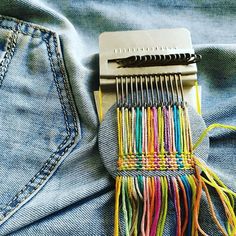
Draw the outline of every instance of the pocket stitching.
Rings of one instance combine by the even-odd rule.
[[[67,79],[66,80],[66,75],[65,66],[59,52],[59,46],[55,35],[54,34],[53,40],[56,47],[57,53],[57,58],[58,66],[60,69],[61,75],[62,73],[63,81],[64,83],[67,96],[73,116],[73,120],[75,125],[75,130],[77,134],[79,132],[76,119],[76,110],[74,102],[72,98],[72,95],[69,88],[69,83]]]
[[[24,188],[17,193],[13,199],[0,211],[4,214],[0,218],[0,222],[4,220],[8,215],[22,203],[40,187],[48,178],[53,170],[54,170],[58,163],[67,152],[71,146],[75,143],[75,140],[79,133],[79,129],[77,124],[78,120],[74,105],[74,101],[72,99],[68,86],[68,82],[66,76],[65,70],[61,60],[61,54],[60,56],[56,35],[57,34],[53,33],[51,35],[47,35],[48,39],[43,38],[43,39],[47,46],[47,51],[50,62],[50,66],[53,74],[55,84],[58,90],[59,99],[62,106],[62,109],[65,113],[68,119],[67,109],[64,103],[65,101],[61,93],[61,98],[60,96],[61,90],[58,79],[58,76],[55,70],[55,65],[52,58],[53,53],[56,53],[56,60],[60,71],[60,75],[62,76],[63,80],[62,84],[64,85],[66,97],[67,101],[68,101],[71,112],[73,119],[73,128],[72,126],[73,131],[71,131],[70,125],[68,121],[64,115],[64,120],[67,125],[67,136],[45,163],[43,165],[36,175],[26,184]],[[34,188],[22,198],[21,198],[27,190],[27,188],[32,187],[31,184],[35,184],[36,180],[40,180]],[[55,48],[55,52],[52,51],[49,44],[49,38],[53,36],[53,41]],[[70,143],[66,146],[64,146],[70,137],[71,139]],[[40,174],[44,177],[39,177]],[[14,202],[13,206],[10,205]],[[18,198],[18,202],[16,201]]]
[[[11,17],[0,15],[0,24],[1,24],[3,20],[9,21],[13,22],[12,21],[17,25],[19,25],[19,24],[27,26],[36,30],[38,30],[43,33],[50,34],[55,33],[49,29],[42,26],[39,26],[33,23],[31,23]],[[21,34],[32,36],[34,38],[38,38],[42,36],[40,35],[38,35],[33,32],[29,33],[29,32],[22,31],[24,30],[21,28],[19,28],[19,32],[23,33]],[[6,29],[14,30],[14,27],[6,25],[1,25],[0,27]]]
[[[16,46],[16,44],[19,32],[20,26],[21,25],[17,25],[17,29],[10,29],[13,31],[11,35],[7,39],[7,49],[4,56],[3,60],[0,63],[0,67],[2,67],[2,70],[0,74],[0,88],[1,88],[3,81],[7,72],[8,67],[11,62],[12,58],[13,58]]]

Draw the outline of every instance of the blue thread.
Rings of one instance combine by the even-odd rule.
[[[140,127],[139,120],[139,115],[140,109],[138,106],[136,109],[136,125],[135,129],[136,137],[136,149],[139,153],[138,149],[139,151],[139,125]]]
[[[173,107],[174,123],[175,138],[175,142],[176,150],[177,151],[176,156],[178,167],[179,170],[184,168],[183,161],[181,156],[182,152],[181,143],[181,127],[180,120],[179,109],[178,109],[175,104]]]
[[[181,148],[181,141],[179,140],[181,140],[180,136],[181,138],[180,123],[179,109],[177,107],[176,111],[176,115],[177,123],[176,121],[177,131],[177,150],[180,155],[182,151]]]
[[[142,129],[142,125],[143,127],[142,120],[142,114],[143,116],[141,109],[139,112],[139,121],[140,119],[139,124],[140,124],[139,129],[139,144],[140,142],[139,147],[139,154],[142,155],[142,136],[143,138]]]
[[[186,192],[187,196],[188,208],[188,217],[187,234],[185,235],[190,236],[191,236],[192,222],[192,213],[191,215],[192,211],[191,210],[192,206],[191,202],[192,198],[192,192],[191,187],[186,176],[181,176],[181,179],[184,185]]]

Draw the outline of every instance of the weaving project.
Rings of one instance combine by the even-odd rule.
[[[126,76],[116,77],[117,111],[118,143],[119,150],[117,162],[118,174],[116,178],[115,217],[115,223],[114,236],[119,235],[119,223],[121,215],[125,226],[125,235],[135,235],[158,236],[163,235],[167,216],[169,201],[173,203],[175,211],[175,235],[208,235],[201,227],[198,221],[201,195],[204,189],[212,218],[222,235],[236,235],[236,219],[234,209],[234,203],[235,193],[228,189],[212,171],[202,162],[195,157],[191,134],[191,129],[188,114],[188,106],[184,100],[181,74],[160,74],[162,75]],[[218,194],[223,206],[227,221],[226,225],[222,224],[215,212],[208,187],[213,187]],[[122,213],[119,211],[122,205]]]

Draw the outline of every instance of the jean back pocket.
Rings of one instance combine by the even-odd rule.
[[[76,144],[80,137],[79,123],[64,64],[57,34],[42,27],[7,17],[0,17],[0,59],[0,146],[1,150],[0,167],[0,223],[2,223],[40,189],[46,182],[66,156]]]

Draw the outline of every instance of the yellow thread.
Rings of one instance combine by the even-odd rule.
[[[102,91],[100,85],[99,87],[99,92],[98,90],[99,100],[99,117],[100,123],[102,121],[103,117],[103,113],[102,98]]]
[[[133,198],[133,194],[131,193],[133,193],[132,178],[133,177],[128,176],[127,178],[128,198],[130,203],[128,209],[129,207],[129,216],[130,220],[129,225],[130,235],[132,235],[131,231],[133,226],[133,215],[135,212],[134,213],[135,209],[135,206],[134,208],[135,203]]]
[[[206,136],[208,132],[212,130],[213,129],[218,128],[222,128],[231,130],[235,130],[236,132],[236,126],[227,125],[215,123],[216,124],[213,124],[207,127],[200,136],[196,143],[194,144],[193,149],[194,150],[198,147]]]
[[[121,150],[120,146],[121,148],[120,143],[120,119],[119,108],[116,109],[117,113],[116,111],[117,115],[117,125],[118,139],[118,144],[119,154],[119,158],[121,156],[121,152],[120,148]]]
[[[151,111],[150,121],[151,127],[150,126],[151,130],[150,137],[151,135],[150,140],[150,144],[151,146],[150,151],[153,155],[154,153],[154,144],[155,146],[154,141],[154,120],[153,111]]]
[[[115,195],[116,193],[115,198],[115,214],[114,221],[115,219],[114,224],[114,236],[118,236],[119,234],[119,200],[120,196],[121,182],[121,178],[122,178],[121,176],[117,176],[116,179],[116,188]]]
[[[188,175],[190,176],[187,176],[187,178],[190,184],[192,191],[192,215],[194,216],[194,209],[195,201],[197,193],[196,190],[196,186],[194,178],[192,175]],[[194,235],[195,227],[195,223],[194,218],[193,216],[192,219],[192,235]]]
[[[125,157],[127,156],[128,152],[127,133],[127,128],[128,128],[126,124],[126,108],[122,107],[121,109],[122,113],[122,128],[123,140],[122,138],[123,144],[123,150]]]
[[[184,111],[180,106],[180,118],[182,129],[182,146],[183,154],[187,154],[188,153],[187,144],[186,129],[185,116]],[[183,155],[183,159],[186,163],[187,159],[187,156],[185,155]],[[184,164],[184,169],[186,169],[186,167]]]
[[[125,110],[125,124],[126,128],[125,126],[126,134],[126,145],[127,149],[126,147],[127,153],[125,154],[128,154],[129,150],[130,137],[130,133],[129,118],[129,112],[127,107]]]
[[[227,188],[224,188],[219,186],[219,190],[220,189],[223,191],[236,197],[236,193],[235,193],[231,190]],[[201,177],[203,181],[209,185],[212,185],[210,186],[215,187],[215,185],[210,182],[210,181],[203,177]],[[199,163],[198,165],[200,166]]]
[[[216,180],[220,178],[215,174],[214,175],[212,174],[210,169],[203,163],[199,160],[200,159],[195,158],[195,161],[198,166],[205,172],[208,178],[213,179],[213,176]],[[216,187],[222,190],[223,191],[233,195],[236,197],[236,193],[235,193],[231,190],[226,187],[227,186],[223,187],[219,187],[221,186],[215,184],[210,181],[207,180],[203,177],[201,177],[204,181],[205,182],[213,187]]]
[[[193,148],[190,145],[190,140],[191,136],[190,138],[189,126],[189,122],[187,112],[188,114],[187,107],[185,107],[183,111],[184,112],[185,124],[185,134],[186,148],[187,154],[191,155],[191,149]],[[192,158],[190,155],[190,159],[192,159]],[[186,162],[188,158],[189,157],[187,157]]]
[[[235,236],[236,234],[236,225],[233,229],[232,233],[230,234],[233,236]]]
[[[223,204],[227,218],[228,222],[227,223],[227,230],[229,235],[235,236],[236,230],[236,218],[234,210],[234,201],[233,196],[236,197],[236,193],[235,193],[225,186],[218,176],[207,167],[206,165],[196,158],[195,157],[195,161],[197,165],[201,168],[206,175],[208,179],[208,181],[206,178],[202,177],[201,178],[204,182],[215,188],[219,195]],[[236,130],[236,126],[227,125],[221,124],[216,123],[211,125],[207,128],[206,128],[197,141],[193,147],[193,150],[197,148],[201,143],[206,136],[208,132],[215,128],[222,128],[232,130]],[[233,231],[231,233],[231,229],[232,227]],[[229,197],[225,194],[229,194]]]
[[[201,116],[202,113],[201,108],[201,104],[199,90],[198,83],[199,82],[195,81],[195,87],[196,95],[196,99],[197,111]]]
[[[223,192],[225,188],[226,191],[225,192],[227,192],[229,195],[230,200],[229,198],[229,200],[232,207],[234,210],[234,205],[235,205],[234,201],[234,197],[236,197],[236,193],[232,192],[231,190],[229,191],[226,190],[229,190],[226,185],[222,182],[216,174],[209,169],[208,168],[209,173],[213,176],[215,180],[219,185],[220,186],[222,186],[219,188],[222,188]],[[227,227],[227,231],[230,232],[231,232],[230,225],[228,221]]]
[[[122,140],[123,144],[122,142],[123,146],[123,151],[126,159],[128,152],[127,133],[126,119],[125,112],[125,108],[123,107],[121,108],[122,114],[122,126],[123,138]]]
[[[226,187],[226,188],[221,187],[215,182],[214,177],[220,178],[215,174],[214,175],[214,176],[210,174],[209,168],[197,159],[195,159],[196,163],[204,172],[209,180],[207,180],[203,177],[201,177],[203,181],[215,188],[218,193],[223,199],[225,204],[224,207],[228,209],[225,209],[229,223],[230,224],[234,226],[232,227],[236,227],[236,218],[233,207],[232,206],[228,197],[225,193],[226,192],[227,192],[235,196],[236,194]],[[229,211],[227,214],[227,210]],[[230,214],[230,215],[228,214],[229,212]]]
[[[227,187],[220,179],[211,169],[208,169],[209,173],[213,176],[216,181],[223,189],[227,189]],[[230,193],[229,194],[231,199],[230,199],[232,203],[233,207],[234,205],[234,196],[231,195],[235,195],[236,198],[236,193],[232,192]]]
[[[132,153],[132,142],[133,138],[132,133],[132,115],[131,111],[128,111],[128,116],[129,130],[129,153]]]
[[[183,111],[181,106],[179,106],[179,111],[180,127],[180,131],[181,145],[181,149],[183,154],[186,150],[185,149],[185,132],[184,125],[185,127],[183,116]]]
[[[157,235],[162,235],[163,233],[165,223],[167,215],[168,203],[168,185],[167,178],[163,176],[162,178],[161,176],[161,180],[162,196],[162,205],[161,209],[159,223],[158,221]]]
[[[120,113],[119,108],[115,109],[117,110],[117,125],[118,139],[118,145],[119,153],[119,157],[124,155],[123,154],[121,151],[121,135],[120,120]]]
[[[192,140],[192,136],[190,124],[189,119],[188,113],[188,109],[186,105],[185,109],[186,113],[185,112],[187,124],[188,136],[188,142],[189,146],[188,147],[191,154],[193,150]]]
[[[147,109],[147,130],[148,140],[147,138],[148,142],[148,148],[147,152],[150,152],[151,150],[152,145],[151,140],[151,111],[149,106]]]

